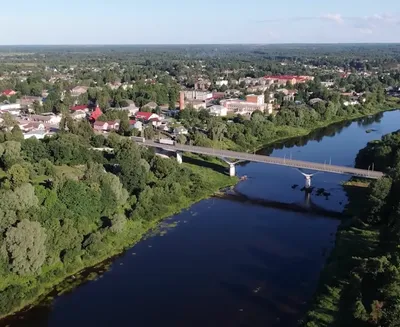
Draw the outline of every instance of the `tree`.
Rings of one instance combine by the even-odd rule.
[[[29,181],[29,171],[24,167],[19,164],[15,164],[7,171],[7,175],[9,180],[12,187],[13,188],[15,188]]]
[[[130,126],[129,121],[126,117],[124,120],[123,118],[120,122],[118,133],[122,135],[126,135],[130,130]]]
[[[33,109],[36,114],[40,114],[44,112],[42,104],[40,104],[40,102],[36,100],[33,103]]]
[[[124,215],[122,214],[116,214],[112,216],[110,220],[111,220],[111,224],[110,231],[114,233],[119,233],[123,231],[126,223],[126,219]]]
[[[22,142],[24,139],[23,133],[22,132],[19,126],[20,125],[14,125],[11,132],[12,138],[13,141]]]
[[[10,113],[6,112],[1,116],[0,125],[0,129],[3,130],[9,130],[18,123],[16,121],[14,118]]]
[[[5,240],[6,244],[6,248],[10,258],[12,270],[19,275],[26,275],[35,273],[40,269],[44,262],[46,257],[46,250],[45,246],[46,236],[45,229],[41,227],[40,223],[30,221],[25,219],[18,223],[16,227],[12,227],[7,230]]]

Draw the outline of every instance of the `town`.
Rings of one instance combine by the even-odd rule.
[[[348,65],[338,66],[325,63],[310,65],[307,58],[302,65],[285,59],[279,63],[280,74],[259,76],[266,70],[256,70],[251,64],[241,68],[214,69],[206,60],[193,60],[180,68],[167,66],[150,73],[148,62],[128,68],[121,64],[111,62],[108,67],[72,65],[68,67],[38,65],[33,68],[12,70],[8,67],[0,76],[0,83],[3,87],[0,98],[0,115],[11,117],[13,123],[7,128],[19,127],[25,139],[33,137],[41,139],[68,127],[65,121],[88,122],[95,133],[108,133],[114,131],[124,135],[144,135],[149,138],[160,136],[176,139],[184,143],[194,138],[194,132],[209,135],[210,131],[204,126],[192,126],[183,110],[204,112],[203,117],[218,117],[220,122],[233,122],[233,118],[238,116],[248,120],[256,113],[262,114],[270,120],[274,121],[300,117],[304,109],[318,120],[317,115],[330,120],[342,112],[343,116],[350,115],[363,107],[379,102],[385,93],[393,99],[399,98],[398,73],[393,74],[394,67],[389,65],[382,70],[366,61],[352,62],[353,67]],[[287,75],[296,69],[308,75]],[[2,118],[3,122],[10,122],[10,118]],[[298,126],[302,127],[301,122],[295,122]]]

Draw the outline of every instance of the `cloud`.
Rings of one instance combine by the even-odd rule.
[[[342,24],[345,22],[340,14],[326,14],[319,17],[323,20],[325,20],[332,21],[338,24]]]
[[[362,34],[373,34],[373,30],[370,28],[357,28],[358,32]]]

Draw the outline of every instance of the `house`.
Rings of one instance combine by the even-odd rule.
[[[11,89],[7,89],[5,90],[0,94],[7,97],[9,97],[15,95],[17,92]]]
[[[168,132],[170,129],[167,122],[163,121],[158,127],[159,130],[163,131]]]
[[[22,105],[20,106],[26,106],[31,107],[36,102],[42,105],[42,97],[30,96],[24,96],[20,99],[16,101]]]
[[[355,100],[351,100],[349,101],[345,101],[344,100],[343,105],[347,107],[347,106],[352,105],[358,105],[360,104],[359,101]]]
[[[37,131],[40,130],[45,130],[45,128],[44,124],[40,122],[26,121],[19,121],[18,125],[22,131],[27,132],[35,130]]]
[[[156,113],[144,112],[140,111],[135,114],[136,119],[144,121],[149,121],[154,118],[159,118],[159,115],[155,114]]]
[[[87,114],[84,110],[78,110],[74,111],[71,115],[71,117],[75,120],[81,120],[86,118]]]
[[[96,131],[103,132],[108,130],[108,122],[96,121],[95,121],[93,125],[93,129]]]
[[[84,86],[78,86],[74,87],[71,91],[71,96],[76,97],[80,96],[81,95],[86,93],[88,89],[88,87]]]
[[[225,92],[213,92],[212,94],[212,98],[215,99],[221,99],[225,97]]]
[[[78,105],[71,107],[70,110],[73,111],[81,111],[88,112],[89,110],[88,105]]]
[[[95,121],[102,115],[102,111],[101,111],[100,107],[97,106],[93,112],[91,113],[90,118],[90,119]]]
[[[224,86],[228,86],[228,80],[219,80],[215,82],[215,85],[218,87]]]
[[[153,110],[154,110],[158,107],[157,103],[153,102],[150,102],[148,103],[141,108],[147,108]]]
[[[161,126],[162,122],[161,124],[161,119],[158,117],[154,118],[149,119],[149,123],[150,121],[154,127],[157,127]]]
[[[55,114],[46,115],[42,114],[44,115],[31,115],[30,117],[32,121],[41,122],[49,124],[58,124],[60,123],[62,118],[61,115],[53,115]]]
[[[143,129],[143,123],[139,121],[134,120],[130,120],[129,123],[131,129],[134,128],[140,131],[140,133]]]
[[[11,104],[7,103],[5,104],[0,104],[0,112],[7,112],[13,115],[17,115],[20,113],[21,105],[16,103],[15,104]]]
[[[206,107],[206,103],[202,100],[189,100],[188,102],[187,100],[187,105],[192,107],[194,109],[198,110],[205,109]]]
[[[106,130],[118,130],[120,125],[120,121],[118,120],[112,120],[114,121],[109,121],[107,122],[108,126],[108,129]]]
[[[133,116],[139,111],[139,107],[138,109],[134,103],[126,107],[118,108],[113,108],[113,110],[123,111],[127,111],[129,115],[129,116]]]
[[[222,116],[227,116],[227,108],[223,107],[225,106],[218,105],[214,105],[208,108],[210,115],[224,117]]]
[[[188,130],[184,127],[183,126],[179,126],[174,128],[173,133],[176,135],[186,135],[188,134]]]
[[[28,132],[27,132],[23,134],[25,140],[26,139],[27,139],[35,137],[37,139],[43,139],[47,134],[48,136],[48,132],[44,130],[33,130]]]

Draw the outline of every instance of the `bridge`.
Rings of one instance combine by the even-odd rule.
[[[361,169],[350,167],[333,165],[324,163],[319,163],[297,160],[255,154],[210,148],[195,146],[180,144],[175,142],[174,144],[165,144],[137,137],[132,137],[133,140],[146,146],[158,148],[168,151],[172,151],[177,153],[177,159],[180,164],[182,161],[182,152],[186,152],[199,154],[218,157],[223,159],[230,167],[230,175],[235,176],[235,163],[228,160],[227,158],[235,159],[241,161],[247,161],[264,163],[291,167],[299,169],[304,169],[339,174],[344,174],[371,179],[378,179],[383,177],[384,173],[377,171]],[[306,188],[311,187],[311,179],[312,175],[303,174],[306,178]]]

